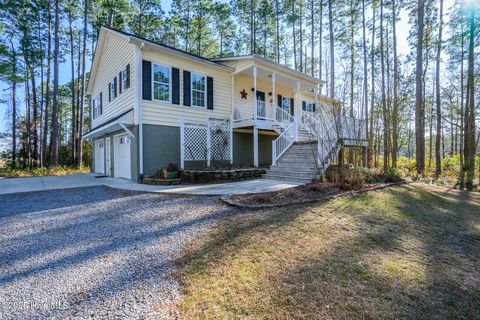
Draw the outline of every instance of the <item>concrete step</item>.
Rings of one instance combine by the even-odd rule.
[[[314,179],[318,176],[317,175],[316,171],[311,172],[295,171],[281,171],[267,170],[267,174],[280,175],[284,177],[298,178],[307,179]]]
[[[284,181],[288,181],[293,182],[302,183],[304,184],[312,182],[312,179],[304,178],[299,178],[285,177],[281,175],[273,174],[267,174],[263,175],[263,178],[268,179]]]
[[[272,166],[271,168],[275,168],[276,167],[288,170],[289,169],[301,169],[310,170],[317,169],[317,167],[316,162],[304,163],[284,162],[278,162],[276,166]]]

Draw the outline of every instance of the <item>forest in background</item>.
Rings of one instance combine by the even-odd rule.
[[[90,164],[90,145],[82,141],[82,134],[89,130],[89,102],[84,93],[88,79],[87,61],[92,58],[99,29],[103,25],[122,30],[190,52],[208,57],[230,56],[254,53],[326,81],[322,94],[344,101],[344,113],[368,120],[368,166],[380,168],[385,171],[402,166],[412,174],[441,176],[445,170],[453,171],[461,188],[473,189],[475,174],[480,173],[480,161],[475,162],[480,134],[478,114],[480,106],[480,5],[474,0],[454,0],[447,13],[443,0],[233,0],[229,3],[209,0],[173,0],[169,12],[163,12],[161,0],[0,0],[0,81],[8,84],[8,92],[2,98],[8,106],[8,130],[0,135],[9,142],[3,156],[10,168],[56,167],[60,165],[78,167]],[[398,27],[401,14],[408,14],[410,52],[406,55],[398,55]],[[59,84],[59,72],[71,74],[70,82]],[[60,66],[62,61],[69,61],[68,70],[60,70]]]

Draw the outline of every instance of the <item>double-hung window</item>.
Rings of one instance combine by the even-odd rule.
[[[125,92],[127,89],[127,77],[128,77],[127,73],[127,69],[125,68],[121,73],[121,81],[120,85],[122,90],[121,91],[121,92]]]
[[[153,96],[154,100],[166,102],[170,102],[171,98],[171,69],[165,66],[154,64],[153,67],[153,91],[154,95]]]
[[[205,108],[206,106],[206,77],[199,74],[192,73],[191,76],[191,86],[192,106],[197,107],[201,107]]]
[[[96,118],[100,116],[101,116],[102,112],[102,108],[101,104],[100,95],[98,95],[98,96],[94,98],[93,105],[93,117]]]
[[[114,77],[110,83],[109,89],[110,91],[109,95],[111,102],[115,97],[116,99],[117,94],[115,93],[117,92],[116,87],[116,82]]]
[[[305,111],[312,112],[316,111],[314,109],[314,103],[310,102],[306,102],[306,109]]]

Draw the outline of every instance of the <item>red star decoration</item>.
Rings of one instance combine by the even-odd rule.
[[[241,99],[245,99],[246,101],[247,97],[247,93],[244,88],[240,93],[241,95]]]

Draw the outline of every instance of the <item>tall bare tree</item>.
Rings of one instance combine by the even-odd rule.
[[[438,177],[441,173],[441,161],[440,148],[442,132],[442,122],[440,85],[440,64],[441,60],[442,40],[443,16],[443,0],[440,0],[439,24],[438,39],[437,47],[435,85],[436,87],[436,131],[435,154],[435,159],[436,163],[435,170],[435,175]]]
[[[416,86],[415,97],[416,95],[415,104],[415,123],[416,145],[416,164],[417,174],[423,174],[425,167],[425,124],[424,120],[425,116],[423,93],[423,81],[422,77],[423,59],[423,46],[424,24],[425,4],[424,0],[418,0],[417,29],[417,39],[416,62]]]

